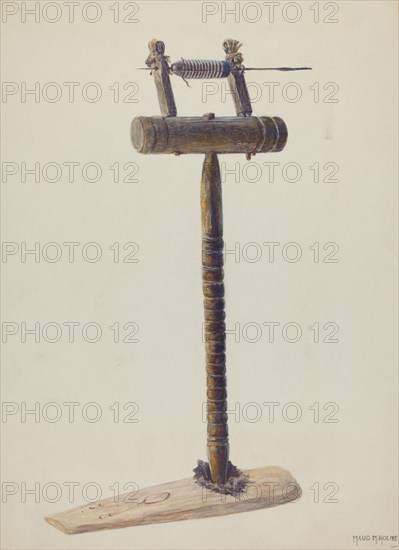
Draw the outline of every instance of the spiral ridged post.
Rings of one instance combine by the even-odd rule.
[[[202,270],[204,301],[207,386],[207,445],[209,465],[212,481],[219,485],[224,484],[228,479],[229,451],[227,417],[226,365],[225,346],[225,327],[223,265],[223,227],[221,181],[217,153],[208,153],[205,157],[202,174],[201,189],[202,247]]]

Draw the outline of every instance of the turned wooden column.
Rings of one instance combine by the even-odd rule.
[[[212,480],[216,484],[224,484],[228,477],[228,465],[229,453],[227,413],[226,367],[225,342],[226,338],[225,329],[223,266],[223,233],[222,194],[220,172],[218,158],[216,153],[207,153],[204,160],[201,184],[202,251],[202,271],[204,302],[207,389],[207,451]]]

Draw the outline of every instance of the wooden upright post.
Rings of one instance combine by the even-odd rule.
[[[226,335],[225,331],[223,255],[223,233],[222,194],[220,172],[218,158],[216,153],[207,153],[204,160],[201,184],[202,251],[202,269],[204,304],[207,387],[207,450],[212,481],[219,485],[226,483],[228,476],[228,465],[229,451],[227,417],[226,365],[225,346]]]

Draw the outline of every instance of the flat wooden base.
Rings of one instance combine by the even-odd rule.
[[[195,483],[192,477],[143,489],[136,492],[109,498],[46,517],[47,522],[67,534],[71,534],[149,524],[218,516],[271,507],[297,500],[301,495],[301,488],[290,473],[277,466],[270,466],[242,471],[249,478],[246,491],[236,496],[227,495],[213,492]]]

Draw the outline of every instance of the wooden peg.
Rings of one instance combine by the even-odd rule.
[[[243,58],[242,54],[238,50],[242,45],[238,40],[230,39],[226,39],[223,43],[223,48],[226,54],[226,60],[230,62],[232,66],[232,70],[228,76],[228,82],[233,98],[237,115],[243,117],[251,116],[252,112],[251,102],[246,84],[244,73],[244,68],[242,64]]]
[[[168,57],[164,55],[165,50],[165,46],[164,42],[153,38],[148,44],[150,52],[145,63],[149,67],[153,70],[151,71],[155,84],[157,92],[159,104],[162,116],[167,117],[175,117],[177,113],[174,97],[170,80],[170,68],[168,62]]]

